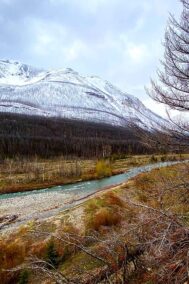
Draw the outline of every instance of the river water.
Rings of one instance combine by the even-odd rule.
[[[136,167],[131,169],[125,173],[97,180],[90,181],[80,182],[73,184],[59,186],[38,190],[6,194],[0,194],[0,216],[9,216],[16,215],[17,217],[16,222],[5,225],[0,231],[6,233],[7,230],[12,230],[18,227],[22,224],[26,223],[30,220],[40,220],[55,216],[57,214],[73,207],[82,203],[84,199],[93,194],[106,188],[120,184],[125,182],[141,173],[150,171],[154,169],[176,164],[180,162],[161,162],[139,167]],[[181,161],[184,162],[189,162],[187,161]]]
[[[121,174],[116,175],[98,180],[79,182],[74,184],[62,185],[54,187],[38,190],[28,191],[15,193],[3,194],[0,195],[0,199],[5,199],[17,197],[21,197],[40,194],[44,194],[52,192],[65,193],[75,193],[83,195],[84,194],[88,195],[104,188],[119,184],[125,182],[131,178],[132,178],[139,174],[139,173],[151,171],[152,169],[169,166],[169,165],[173,165],[178,163],[180,162],[161,162],[159,163],[151,164],[130,169],[128,172]]]

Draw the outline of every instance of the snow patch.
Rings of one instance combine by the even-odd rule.
[[[158,128],[167,123],[166,121],[146,108],[138,99],[122,91],[107,81],[95,76],[82,76],[77,72],[70,68],[57,70],[46,70],[35,68],[19,62],[10,60],[0,60],[0,111],[32,115],[51,116],[85,120],[87,121],[102,122],[115,125],[126,126],[132,122],[136,123],[140,126],[151,129]]]

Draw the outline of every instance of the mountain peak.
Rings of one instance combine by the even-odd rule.
[[[138,99],[122,91],[107,81],[97,76],[90,76],[84,77],[74,70],[70,68],[48,71],[30,66],[13,60],[0,60],[0,112],[21,113],[31,115],[36,115],[54,117],[63,117],[73,119],[83,120],[122,126],[126,126],[132,122],[142,127],[146,127],[146,125],[151,128],[153,123],[156,128],[165,121],[146,108]]]
[[[35,68],[29,65],[21,63],[21,62],[13,60],[9,60],[7,59],[5,60],[0,60],[0,84],[11,85],[23,85],[27,82],[31,80],[35,77],[39,75],[43,70],[41,69]]]
[[[14,65],[21,63],[15,60],[9,59],[0,59],[0,64],[1,62],[3,63],[12,64],[16,64]]]
[[[71,73],[77,75],[79,75],[79,73],[71,68],[66,68],[65,71],[67,73]]]

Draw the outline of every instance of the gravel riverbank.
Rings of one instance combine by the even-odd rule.
[[[62,211],[81,203],[89,197],[105,189],[112,188],[116,185],[120,184],[139,174],[139,173],[149,171],[155,168],[168,166],[179,162],[165,162],[136,168],[132,169],[127,173],[107,178],[103,180],[98,181],[84,182],[67,186],[61,187],[61,186],[51,189],[44,191],[27,193],[24,195],[11,195],[1,196],[0,201],[0,216],[16,215],[17,219],[13,223],[9,224],[2,229],[1,228],[1,232],[18,227],[19,225],[24,224],[31,220],[38,220],[46,218],[51,217]]]

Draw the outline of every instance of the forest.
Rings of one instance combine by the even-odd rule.
[[[143,143],[140,137],[138,137],[134,127],[131,126],[121,127],[111,125],[92,122],[73,120],[58,118],[50,118],[34,116],[29,116],[17,114],[10,114],[0,113],[0,119],[1,123],[0,128],[0,155],[2,160],[7,157],[24,156],[28,157],[36,155],[47,158],[53,156],[63,155],[67,157],[74,156],[89,158],[94,157],[105,157],[114,154],[119,154],[123,153],[132,154],[140,154],[151,153],[152,149],[148,145]]]

